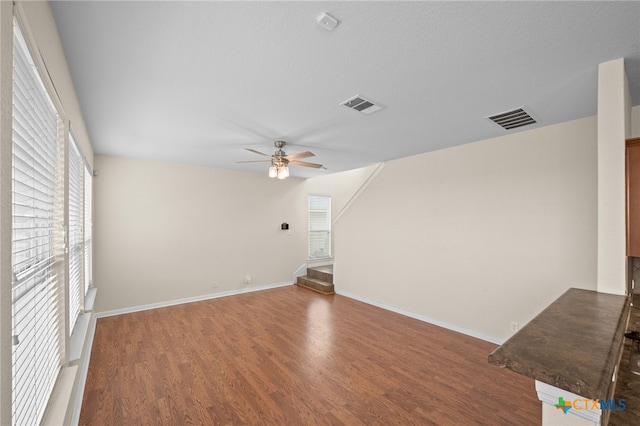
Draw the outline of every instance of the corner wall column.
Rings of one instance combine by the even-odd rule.
[[[626,226],[625,213],[626,209],[625,184],[625,140],[630,129],[630,94],[623,58],[599,64],[598,71],[598,210],[597,279],[597,292],[622,295],[626,294],[628,270],[626,252]]]

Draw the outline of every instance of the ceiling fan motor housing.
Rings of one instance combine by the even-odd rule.
[[[270,157],[271,165],[269,172],[269,177],[278,177],[279,179],[283,179],[289,176],[288,165],[292,165],[317,168],[324,168],[321,164],[307,162],[299,160],[302,158],[306,158],[315,156],[313,152],[308,151],[287,155],[282,148],[286,147],[286,142],[281,140],[273,142],[277,150],[271,155],[265,154],[250,148],[244,148],[247,150],[256,154],[267,157]],[[258,162],[265,161],[270,161],[268,160],[258,160]],[[242,162],[255,162],[253,161],[239,161]]]

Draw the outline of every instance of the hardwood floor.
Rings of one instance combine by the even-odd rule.
[[[80,425],[196,424],[217,425],[245,424],[344,425],[372,424],[505,425],[540,425],[542,408],[536,396],[533,380],[488,364],[487,357],[496,345],[415,320],[338,295],[326,296],[292,285],[286,287],[98,319],[80,419]]]

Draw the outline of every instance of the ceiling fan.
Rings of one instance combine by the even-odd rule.
[[[289,176],[288,165],[292,165],[316,168],[322,168],[324,167],[320,164],[301,161],[299,159],[315,156],[315,154],[309,151],[287,155],[283,149],[286,144],[286,141],[275,141],[274,144],[277,149],[272,155],[265,154],[259,151],[245,147],[246,150],[262,156],[269,157],[269,159],[259,160],[238,161],[235,163],[271,162],[271,166],[269,169],[269,177],[281,179],[284,179]]]

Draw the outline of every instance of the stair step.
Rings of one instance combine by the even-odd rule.
[[[307,276],[298,277],[296,284],[324,294],[334,294],[334,287],[333,283],[327,282],[323,280],[318,279]]]
[[[333,265],[327,265],[323,266],[311,267],[307,268],[307,277],[327,282],[328,283],[333,283]]]

